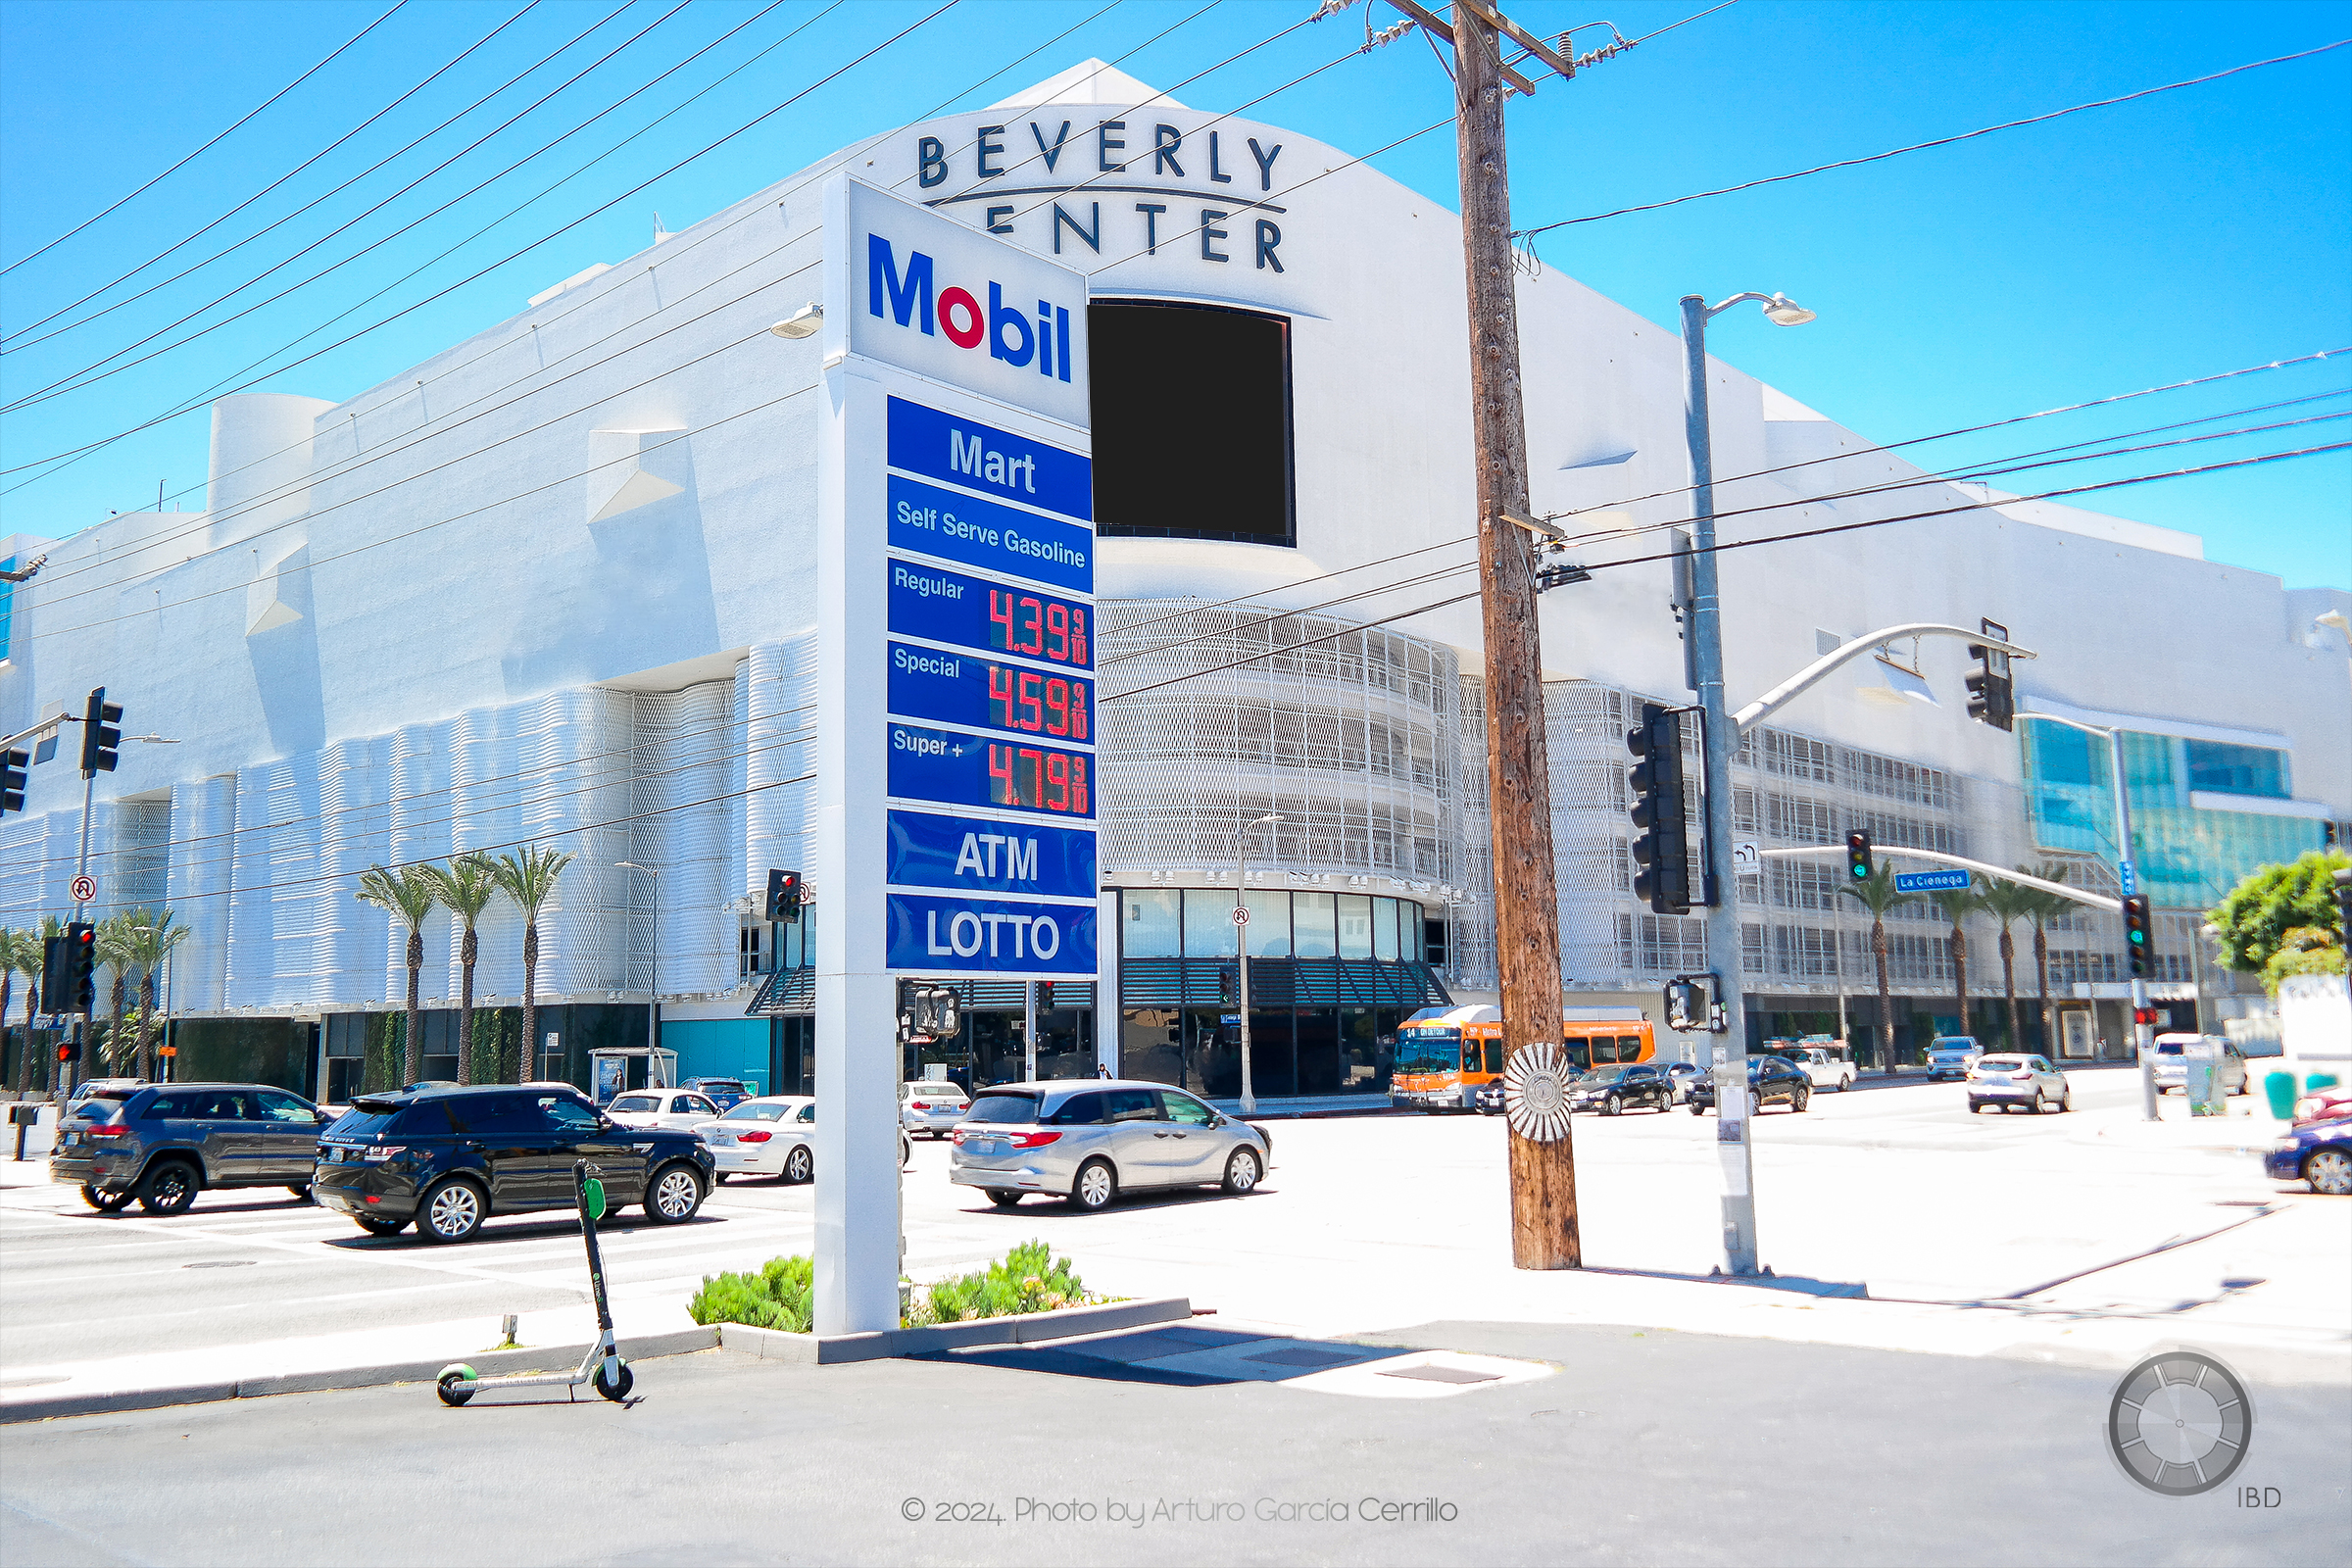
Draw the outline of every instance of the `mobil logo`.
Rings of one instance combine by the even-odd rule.
[[[1065,383],[1072,381],[1071,310],[1024,292],[1009,293],[1004,283],[984,277],[948,281],[933,255],[910,245],[901,248],[889,236],[869,230],[865,235],[868,314],[892,325],[946,339],[956,348],[977,353],[985,343],[987,356],[1013,368],[1034,367],[1037,373]]]

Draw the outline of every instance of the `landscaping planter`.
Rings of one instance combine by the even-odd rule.
[[[1191,1319],[1190,1298],[1174,1298],[1108,1303],[922,1327],[833,1336],[785,1332],[731,1323],[716,1325],[722,1348],[766,1359],[808,1364],[834,1364],[984,1346],[1030,1344]]]

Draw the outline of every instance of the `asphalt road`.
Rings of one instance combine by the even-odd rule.
[[[1280,1366],[1180,1374],[1046,1350],[802,1369],[713,1351],[644,1362],[630,1406],[493,1397],[451,1411],[420,1385],[0,1427],[0,1555],[14,1568],[75,1564],[610,1563],[2312,1563],[2352,1560],[2352,1511],[2342,1458],[2352,1447],[2352,1408],[2337,1390],[2256,1387],[2249,1455],[2225,1489],[2182,1500],[2146,1494],[2107,1454],[2101,1427],[2117,1375],[1993,1360],[1606,1329],[1444,1322],[1383,1338],[1538,1363],[1539,1376],[1411,1399],[1324,1392]]]

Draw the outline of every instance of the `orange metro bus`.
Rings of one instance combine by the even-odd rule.
[[[1500,1008],[1490,1004],[1419,1010],[1398,1026],[1390,1095],[1394,1105],[1430,1110],[1469,1110],[1480,1086],[1499,1081],[1503,1071]],[[1581,1071],[1594,1065],[1651,1060],[1656,1050],[1653,1026],[1638,1007],[1565,1008],[1561,1044]]]

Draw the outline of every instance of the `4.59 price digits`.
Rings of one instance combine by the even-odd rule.
[[[1087,609],[1016,590],[990,589],[991,644],[997,651],[1080,666],[1089,665]]]
[[[1087,757],[1062,752],[992,743],[989,747],[990,798],[994,805],[1083,815],[1091,813]]]
[[[1061,739],[1084,741],[1090,739],[1089,693],[1086,683],[1017,668],[990,665],[989,670],[990,721],[1002,728],[1047,734]]]

